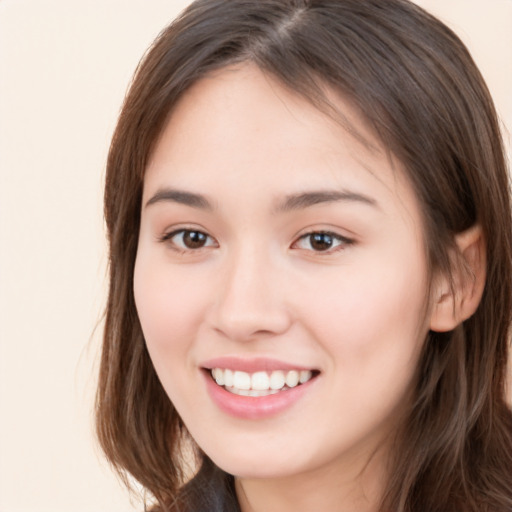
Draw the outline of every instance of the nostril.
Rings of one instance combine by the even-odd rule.
[[[284,287],[280,286],[278,278],[274,275],[272,269],[276,267],[263,256],[255,256],[258,251],[251,243],[251,247],[242,249],[236,254],[236,258],[227,261],[224,269],[220,270],[219,280],[223,286],[211,306],[207,319],[212,327],[219,333],[232,340],[242,341],[271,336],[285,332],[290,325],[291,321],[284,293]]]

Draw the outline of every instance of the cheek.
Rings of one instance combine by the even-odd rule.
[[[192,333],[199,328],[200,322],[203,315],[204,291],[199,287],[197,282],[190,282],[186,272],[180,272],[178,268],[171,272],[165,262],[150,261],[142,255],[137,257],[134,274],[134,294],[137,311],[149,352],[158,371],[159,367],[178,360],[178,357],[186,352],[187,346],[193,338]],[[183,364],[184,360],[180,359],[179,364]]]
[[[343,379],[347,389],[355,390],[364,388],[387,383],[392,387],[400,381],[400,386],[406,386],[414,372],[422,345],[428,330],[425,314],[426,282],[424,269],[418,266],[396,265],[383,261],[378,265],[365,265],[361,272],[352,266],[345,274],[341,273],[326,287],[316,294],[316,299],[305,304],[311,322],[310,329],[314,331],[329,355],[338,377]]]

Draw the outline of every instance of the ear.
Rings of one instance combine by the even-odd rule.
[[[433,291],[433,302],[431,311],[430,326],[431,331],[444,332],[452,330],[471,316],[476,310],[480,302],[484,289],[486,277],[486,249],[481,227],[477,224],[466,231],[457,235],[455,239],[459,254],[454,261],[451,281],[449,276],[441,276],[435,283]]]

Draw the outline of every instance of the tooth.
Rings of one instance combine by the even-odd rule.
[[[267,373],[263,371],[252,374],[251,381],[251,386],[253,390],[268,390],[270,386],[270,379]]]
[[[233,375],[233,386],[241,390],[249,390],[251,387],[251,377],[248,373],[240,371],[235,371]]]
[[[236,394],[240,395],[241,396],[249,396],[250,392],[250,390],[244,389],[237,389]]]
[[[215,368],[214,370],[213,368],[212,374],[216,382],[219,386],[223,386],[224,384],[224,372],[219,368]]]
[[[286,385],[291,388],[296,386],[299,382],[299,372],[294,370],[292,370],[287,373],[285,381],[286,381]]]
[[[224,372],[224,385],[228,387],[232,387],[233,385],[233,371],[228,369],[225,369]]]
[[[306,382],[311,379],[312,375],[312,372],[309,370],[304,370],[300,372],[299,382],[302,384]]]
[[[282,388],[285,384],[285,379],[284,372],[279,370],[271,373],[270,380],[270,388],[274,390],[277,390]]]
[[[286,372],[280,370],[272,372],[270,375],[264,371],[256,372],[252,375],[246,372],[219,368],[212,368],[211,373],[213,378],[219,386],[226,386],[230,391],[247,396],[245,392],[249,390],[258,392],[255,394],[250,392],[249,396],[263,396],[267,394],[273,394],[281,390],[285,385],[289,388],[293,388],[299,384],[303,384],[312,378],[312,371],[308,370],[293,370]],[[268,393],[263,392],[268,391]]]

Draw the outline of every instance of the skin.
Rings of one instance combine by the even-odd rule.
[[[386,455],[401,415],[407,406],[414,372],[429,325],[428,272],[419,204],[398,163],[383,150],[348,102],[333,96],[337,107],[372,145],[371,150],[305,100],[290,92],[250,64],[220,71],[197,82],[181,97],[157,144],[145,174],[140,236],[134,278],[136,305],[152,362],[166,391],[196,442],[221,468],[234,475],[242,511],[377,511],[386,472]],[[204,361],[223,356],[242,358],[266,357],[320,371],[300,399],[278,415],[257,419],[238,418],[225,413],[210,399],[205,383]],[[345,197],[310,204],[283,205],[291,196],[314,191],[344,191]],[[331,232],[332,245],[323,251],[311,242],[310,232]],[[204,246],[187,247],[183,229],[204,233]],[[161,193],[172,189],[203,196],[210,207],[199,201]]]

